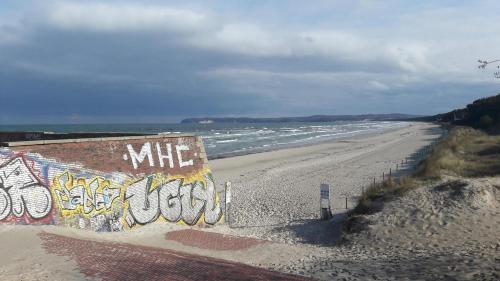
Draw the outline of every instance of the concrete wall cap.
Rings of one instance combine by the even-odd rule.
[[[197,137],[192,134],[158,134],[160,135],[136,136],[112,137],[94,138],[82,138],[70,139],[48,140],[22,141],[6,142],[0,143],[0,146],[12,147],[19,146],[42,145],[47,144],[72,143],[86,142],[99,141],[123,141],[127,140],[148,139],[176,138],[181,137]]]

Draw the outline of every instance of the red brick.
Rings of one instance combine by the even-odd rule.
[[[110,243],[78,239],[44,232],[39,234],[42,240],[43,246],[48,253],[63,256],[69,256],[77,261],[80,271],[88,277],[98,277],[105,281],[128,280],[237,280],[311,280],[304,277],[285,274],[243,264],[212,258],[182,253],[170,250],[143,246],[139,246],[121,243]]]
[[[165,239],[178,242],[184,245],[198,248],[216,250],[240,250],[249,248],[260,244],[271,243],[268,241],[234,236],[195,230],[189,229],[184,230],[168,232],[165,236]]]

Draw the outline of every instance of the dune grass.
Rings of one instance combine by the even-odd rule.
[[[451,130],[450,134],[434,147],[430,154],[418,165],[415,174],[416,178],[427,179],[436,179],[446,174],[465,177],[472,177],[491,176],[500,174],[500,136],[489,135],[481,131],[470,128],[463,127],[459,127]]]
[[[426,181],[439,179],[444,175],[451,175],[465,177],[471,177],[492,176],[500,174],[500,136],[488,135],[482,131],[473,129],[468,127],[454,127],[449,134],[433,147],[424,159],[418,164],[414,174],[407,176],[403,176],[398,179],[390,177],[383,182],[372,185],[365,190],[360,197],[357,205],[350,213],[344,225],[344,231],[350,233],[358,231],[362,225],[367,225],[359,222],[364,219],[362,215],[373,213],[382,209],[384,201],[386,201],[401,195],[410,190],[423,185]]]
[[[403,176],[397,180],[392,177],[390,177],[382,182],[372,185],[365,190],[360,197],[357,205],[352,212],[355,214],[367,214],[372,213],[378,211],[382,207],[381,203],[385,200],[398,196],[417,186],[414,177]]]

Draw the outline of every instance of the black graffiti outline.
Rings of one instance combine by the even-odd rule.
[[[222,209],[220,205],[220,202],[216,202],[217,196],[217,191],[214,184],[214,181],[212,173],[207,173],[206,177],[205,178],[206,180],[201,182],[204,185],[206,184],[204,183],[210,184],[207,180],[208,177],[208,179],[213,186],[213,204],[214,209],[210,210],[212,213],[217,208],[219,209],[219,213],[217,217],[214,221],[215,222],[208,222],[206,219],[206,215],[204,219],[205,223],[210,224],[208,225],[213,225],[219,221],[222,217],[223,214]],[[206,190],[208,190],[208,188],[209,187],[205,186],[202,187]],[[206,207],[206,200],[204,208]],[[204,210],[204,213],[206,213],[206,210]]]
[[[206,213],[207,204],[207,200],[194,195],[195,189],[199,186],[201,190],[208,191],[207,187],[204,181],[196,181],[192,183],[184,184],[184,179],[173,179],[159,185],[150,192],[151,187],[154,175],[149,176],[138,180],[128,186],[124,196],[124,201],[129,203],[126,214],[125,221],[130,227],[136,224],[141,225],[145,225],[154,222],[159,219],[160,216],[169,222],[176,223],[181,221],[191,226],[195,225],[199,222],[202,215]],[[153,198],[157,198],[156,212],[148,218],[144,220],[138,218],[138,214],[134,214],[138,209],[134,210],[129,199],[137,195],[138,194],[127,194],[128,188],[132,185],[143,181],[147,179],[147,181],[144,187],[144,200],[143,209],[144,211],[149,210],[152,206],[149,198],[152,193],[156,193]],[[171,199],[177,198],[180,210],[176,220],[171,220],[164,214],[161,207],[162,201],[165,201],[169,208],[171,205]],[[213,225],[219,221],[222,217],[222,211],[219,202],[215,203],[216,191],[214,187],[214,194],[212,195],[208,194],[207,196],[213,196],[214,206],[212,212],[218,208],[219,210],[217,217],[213,222],[208,221],[205,215],[204,222],[208,224]],[[170,192],[166,198],[160,195],[162,190],[169,184],[178,181],[177,188],[177,195],[173,196]],[[193,208],[192,213],[196,215],[189,221],[183,214],[187,210],[184,202],[188,202],[189,206]],[[192,201],[201,202],[203,203],[197,212],[196,202],[194,206]],[[213,182],[213,178],[211,174],[207,174],[205,179]],[[181,192],[189,187],[189,196],[185,198],[188,194]]]
[[[80,178],[68,170],[65,171],[65,172],[55,177],[54,181],[58,181],[56,187],[52,189],[60,209],[66,212],[74,212],[75,214],[79,214],[78,207],[81,206],[82,214],[86,216],[93,213],[97,215],[111,210],[114,201],[120,197],[120,188],[112,187],[110,181],[102,177],[97,176],[90,179]],[[77,187],[80,187],[82,196],[70,194],[74,190],[79,191]],[[98,200],[98,195],[107,196],[108,202]],[[81,179],[84,181],[83,185],[74,183]],[[99,192],[97,192],[103,182],[105,183]],[[72,183],[70,188],[66,187],[67,183]],[[69,208],[68,204],[72,204],[74,208]],[[78,201],[78,203],[74,203],[72,202]],[[67,200],[64,199],[65,196]]]
[[[50,190],[46,184],[36,175],[28,164],[23,154],[17,154],[0,165],[0,170],[10,165],[20,165],[16,167],[7,175],[6,171],[2,171],[3,177],[0,174],[0,193],[6,205],[0,213],[0,222],[10,215],[13,215],[19,218],[26,214],[32,219],[42,219],[46,217],[51,213],[53,206],[52,196]],[[34,211],[29,207],[30,203],[25,200],[25,196],[21,195],[17,195],[17,200],[20,200],[20,204],[16,204],[22,207],[20,210],[16,210],[13,202],[14,200],[10,191],[12,190],[13,186],[6,187],[4,179],[8,179],[14,172],[16,177],[21,173],[20,169],[21,165],[25,167],[29,174],[31,182],[25,184],[18,190],[23,190],[38,186],[46,190],[42,192],[45,197],[46,203],[45,210],[32,212]]]

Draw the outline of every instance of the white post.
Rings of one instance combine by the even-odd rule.
[[[327,184],[321,184],[320,187],[320,216],[321,220],[326,220],[331,218],[332,217],[330,203],[330,198],[329,185]]]
[[[225,185],[225,220],[229,226],[230,223],[230,216],[229,211],[230,213],[231,197],[231,182],[226,182]]]

